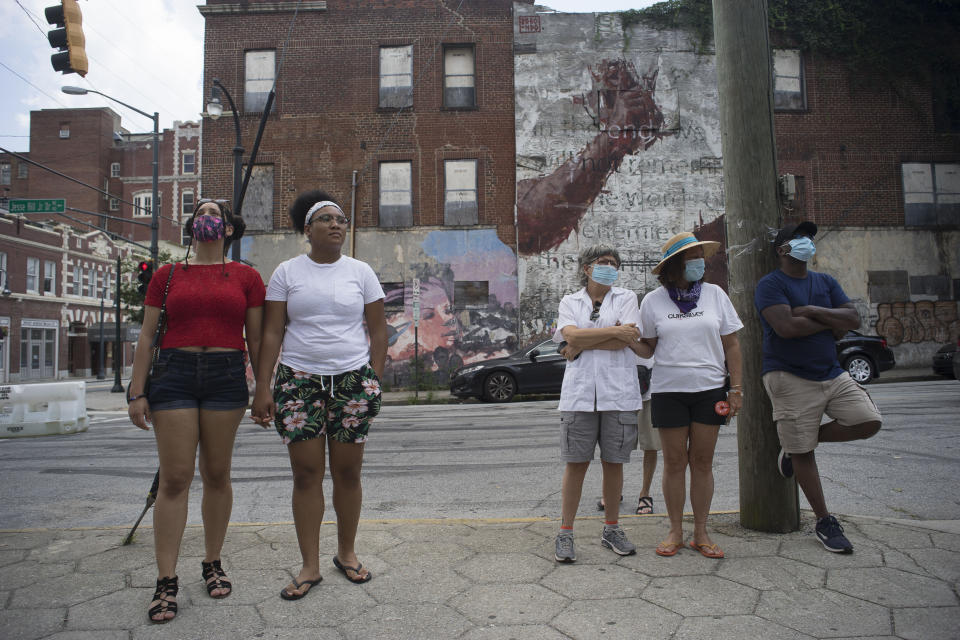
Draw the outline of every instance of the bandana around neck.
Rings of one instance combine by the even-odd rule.
[[[666,287],[670,298],[683,313],[687,313],[696,307],[701,293],[702,286],[702,281],[698,281],[690,284],[692,285],[686,290],[681,290],[671,286]]]

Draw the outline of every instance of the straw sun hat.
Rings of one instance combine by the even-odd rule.
[[[667,260],[681,252],[697,246],[703,246],[704,256],[709,257],[715,254],[720,246],[720,243],[716,241],[699,241],[692,232],[681,232],[670,238],[664,245],[662,249],[663,253],[662,259],[652,270],[652,274],[659,274],[661,269]]]

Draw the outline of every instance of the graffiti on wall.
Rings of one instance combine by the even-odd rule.
[[[660,285],[650,270],[660,260],[663,243],[680,231],[695,231],[701,238],[725,242],[721,150],[714,59],[682,48],[670,34],[652,31],[630,39],[646,45],[635,50],[622,39],[622,28],[602,32],[589,42],[576,40],[594,31],[594,15],[541,15],[541,32],[523,37],[537,44],[515,56],[519,302],[519,333],[524,344],[551,332],[561,297],[578,287],[577,254],[594,243],[614,246],[623,258],[618,285],[644,294]],[[707,280],[725,286],[728,278],[723,250],[708,263]]]
[[[906,301],[890,303],[881,303],[877,305],[877,318],[874,326],[877,334],[885,339],[890,346],[912,343],[932,342],[941,344],[955,342],[960,338],[960,317],[957,310],[960,305],[957,301]]]
[[[393,286],[385,290],[388,328],[388,354],[385,379],[392,385],[411,385],[414,377],[413,361],[416,353],[422,378],[434,384],[446,384],[453,370],[471,362],[507,355],[518,347],[515,327],[517,284],[515,254],[498,237],[494,229],[438,230],[425,234],[417,247],[422,258],[418,263],[407,265],[410,275],[401,286]],[[458,299],[458,282],[485,283],[487,296],[481,298]],[[412,278],[420,279],[420,322],[414,328]]]

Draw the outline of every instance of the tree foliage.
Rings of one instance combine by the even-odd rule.
[[[143,318],[143,308],[144,296],[138,292],[139,283],[136,278],[137,272],[137,266],[140,261],[139,256],[136,261],[129,259],[121,261],[121,274],[133,274],[129,279],[121,279],[120,290],[121,309],[127,321],[136,324],[142,324]],[[173,262],[173,255],[161,249],[158,254],[159,266]]]

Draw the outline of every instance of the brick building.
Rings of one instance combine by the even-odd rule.
[[[797,199],[783,211],[786,219],[809,219],[821,226],[814,267],[838,275],[849,296],[855,299],[863,320],[861,331],[882,336],[894,350],[899,365],[928,367],[935,349],[960,338],[960,115],[945,108],[936,88],[918,79],[908,85],[902,79],[897,92],[884,77],[853,85],[854,76],[841,61],[785,47],[775,49],[775,124],[779,173],[796,175]]]
[[[304,251],[302,240],[290,233],[285,210],[299,191],[322,187],[337,197],[348,214],[355,210],[355,233],[350,234],[343,251],[371,264],[384,286],[391,334],[387,384],[408,382],[414,349],[413,280],[419,279],[423,312],[419,327],[419,352],[439,381],[446,382],[448,372],[463,362],[503,353],[517,342],[514,309],[517,297],[514,213],[514,170],[512,12],[510,0],[421,0],[310,2],[208,0],[198,8],[206,19],[204,74],[208,87],[216,77],[235,98],[247,151],[252,145],[269,88],[277,76],[276,98],[244,204],[248,233],[242,244],[243,253],[267,280],[277,264]],[[227,198],[232,191],[232,151],[235,141],[232,113],[217,120],[203,119],[204,192]],[[283,45],[298,5],[289,41]]]
[[[69,217],[48,214],[9,215],[7,200],[0,205],[0,327],[5,328],[0,355],[0,382],[87,376],[99,371],[99,311],[101,297],[105,300],[107,368],[112,368],[114,311],[110,308],[117,276],[116,257],[133,260],[149,256],[152,185],[152,134],[133,134],[122,128],[119,116],[109,108],[54,109],[31,112],[30,152],[22,156],[107,192],[109,196],[51,173],[8,153],[0,157],[0,184],[9,171],[10,185],[2,184],[6,198],[65,199]],[[192,211],[200,186],[200,125],[176,122],[161,134],[159,182],[161,248],[176,251],[181,245],[181,220]],[[123,342],[135,340],[138,331],[133,327],[122,330]],[[123,365],[129,367],[133,357],[127,344]],[[104,226],[111,234],[96,231],[88,225]],[[107,216],[140,222],[133,225]]]

